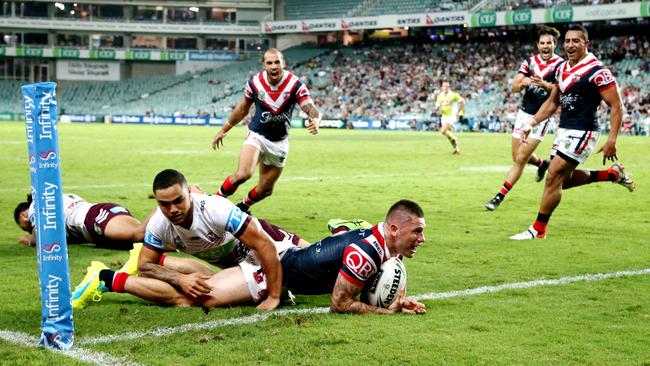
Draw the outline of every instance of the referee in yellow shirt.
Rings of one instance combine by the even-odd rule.
[[[441,90],[436,99],[436,106],[441,116],[441,127],[440,132],[447,137],[452,145],[454,155],[460,155],[460,150],[458,146],[458,141],[453,132],[454,124],[458,121],[458,116],[462,116],[464,112],[464,100],[460,95],[449,88],[450,84],[445,78],[441,82]]]

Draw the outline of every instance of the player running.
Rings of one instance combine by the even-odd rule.
[[[546,119],[537,125],[531,133],[525,144],[521,144],[522,132],[521,128],[526,125],[548,97],[555,81],[555,74],[557,66],[564,60],[554,53],[560,33],[556,28],[541,26],[538,32],[536,46],[539,53],[533,55],[522,62],[518,72],[512,81],[512,92],[525,91],[522,101],[522,106],[517,115],[515,125],[512,132],[511,149],[514,164],[508,173],[502,187],[492,199],[485,203],[486,209],[493,211],[498,207],[519,179],[523,173],[526,163],[534,165],[538,167],[535,181],[541,182],[550,162],[540,158],[533,153],[545,136],[550,120]]]
[[[259,182],[237,206],[243,211],[249,213],[250,206],[271,195],[275,184],[281,175],[289,151],[288,136],[293,110],[296,103],[308,116],[306,126],[311,134],[318,134],[321,115],[314,105],[307,88],[296,75],[284,70],[285,62],[283,55],[279,50],[271,48],[264,53],[262,61],[264,71],[258,73],[246,82],[243,99],[230,116],[228,120],[212,140],[212,146],[215,150],[221,146],[228,131],[246,116],[251,106],[255,103],[255,113],[248,127],[249,131],[240,153],[237,171],[224,180],[217,194],[227,197],[233,194],[241,183],[245,182],[253,175],[255,167],[259,162]]]
[[[528,124],[522,127],[523,142],[539,123],[550,117],[560,105],[562,109],[559,126],[551,153],[552,157],[537,218],[535,222],[526,231],[509,237],[514,240],[545,239],[548,222],[554,210],[560,203],[562,190],[595,182],[610,181],[622,185],[631,192],[635,190],[635,184],[619,163],[614,163],[609,169],[596,171],[576,170],[577,165],[585,162],[592,152],[600,136],[596,111],[603,100],[611,108],[610,117],[611,128],[606,142],[597,152],[603,152],[603,164],[608,160],[614,161],[618,159],[616,153],[616,142],[622,119],[622,103],[616,80],[611,73],[592,53],[588,52],[589,39],[587,30],[578,24],[570,27],[565,35],[564,46],[568,60],[559,65],[556,76],[557,84],[553,88],[549,97]]]
[[[458,141],[453,132],[454,125],[458,121],[458,117],[464,115],[464,99],[457,93],[451,90],[450,89],[450,82],[444,79],[441,82],[441,89],[436,98],[435,105],[441,116],[441,127],[440,132],[448,138],[453,148],[453,155],[460,155],[460,150],[458,146]]]
[[[93,243],[98,247],[113,249],[127,250],[133,248],[133,243],[142,242],[148,218],[142,223],[133,217],[127,209],[114,203],[90,203],[76,194],[63,194],[64,220],[66,231],[67,244],[88,243]],[[34,246],[36,242],[34,226],[34,206],[31,195],[27,195],[27,202],[20,202],[15,209],[14,214],[15,221],[22,230],[32,235],[26,236],[21,236],[19,240],[21,244]]]

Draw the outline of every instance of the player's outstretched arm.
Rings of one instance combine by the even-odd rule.
[[[396,300],[391,307],[396,306],[392,309],[390,308],[386,309],[373,306],[362,302],[356,299],[364,288],[355,285],[349,281],[339,273],[332,294],[330,309],[334,312],[339,313],[348,313],[363,314],[367,313],[390,314],[398,312],[402,310],[398,301]]]
[[[216,149],[223,145],[223,139],[231,128],[237,124],[247,115],[249,110],[253,103],[251,99],[244,97],[242,101],[238,104],[231,114],[228,120],[220,130],[215,136],[212,141],[212,145],[213,149]]]
[[[315,107],[313,103],[307,103],[303,105],[302,104],[301,108],[308,116],[307,127],[310,133],[314,135],[318,133],[320,122],[322,117],[320,111]]]
[[[30,235],[24,235],[19,237],[18,242],[21,244],[34,247],[36,244],[35,230],[34,232],[34,229]]]
[[[239,238],[240,241],[250,248],[256,251],[261,263],[267,282],[267,298],[260,303],[257,308],[263,310],[271,310],[279,305],[282,285],[282,268],[278,256],[274,241],[263,229],[256,218],[252,218],[245,230]]]
[[[187,258],[181,258],[177,257],[167,256],[164,260],[163,267],[176,271],[182,274],[199,273],[208,276],[213,276],[216,272],[211,269],[205,264],[196,260],[191,259]]]
[[[610,108],[610,131],[606,143],[597,151],[598,153],[603,152],[603,163],[604,165],[607,159],[613,161],[618,159],[616,153],[616,144],[617,138],[622,122],[623,108],[620,95],[617,87],[615,84],[614,86],[606,89],[600,92],[601,96],[605,102]]]
[[[194,298],[210,294],[211,288],[206,281],[210,276],[197,272],[187,274],[183,274],[174,270],[162,266],[158,264],[160,260],[161,254],[155,251],[150,249],[145,246],[141,249],[138,264],[138,276],[143,277],[154,278],[168,283],[180,289],[184,293]]]

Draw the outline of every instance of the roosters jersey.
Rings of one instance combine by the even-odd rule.
[[[571,68],[567,60],[560,64],[556,72],[556,77],[560,93],[559,99],[561,110],[559,127],[574,130],[595,131],[599,130],[597,114],[597,110],[602,101],[601,92],[617,85],[616,81],[612,74],[592,53],[588,53],[586,57]]]
[[[177,250],[191,254],[221,268],[226,268],[235,266],[249,254],[250,249],[237,239],[244,232],[252,218],[232,204],[229,200],[217,195],[211,196],[196,194],[191,194],[193,219],[191,227],[187,229],[173,224],[167,219],[159,208],[151,218],[145,231],[144,245],[153,250],[160,252],[167,250]]]
[[[66,229],[66,236],[69,243],[74,243],[93,242],[89,232],[86,227],[85,222],[86,216],[91,208],[94,204],[88,202],[79,196],[74,194],[68,194],[64,193],[62,196],[63,198],[64,214],[64,221]],[[34,205],[33,203],[29,206],[28,215],[30,221],[35,225],[34,210]]]
[[[248,127],[252,131],[257,133],[272,141],[279,141],[284,139],[288,136],[293,110],[296,103],[302,106],[308,103],[312,103],[309,91],[305,85],[293,74],[285,70],[282,79],[275,86],[268,84],[266,71],[258,73],[251,78],[246,84],[244,92],[246,98],[255,103],[255,113]]]
[[[518,73],[522,74],[527,77],[537,76],[545,81],[556,84],[556,69],[564,60],[560,57],[554,54],[551,57],[548,61],[544,61],[538,53],[528,58],[521,63]],[[538,111],[541,106],[548,97],[550,92],[543,88],[530,83],[526,89],[522,101],[522,110],[527,113],[533,115]]]
[[[358,287],[364,287],[381,266],[381,264],[390,258],[390,254],[384,240],[381,230],[383,223],[379,223],[370,229],[360,229],[325,238],[320,241],[302,249],[291,249],[286,252],[281,260],[283,268],[283,283],[293,292],[299,294],[324,294],[331,293],[339,274]]]

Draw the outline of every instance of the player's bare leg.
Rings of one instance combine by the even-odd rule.
[[[506,196],[520,178],[523,173],[526,164],[530,162],[535,150],[539,144],[541,140],[530,139],[528,143],[522,144],[519,142],[515,143],[515,140],[519,141],[519,139],[513,139],[512,148],[514,149],[517,145],[517,150],[513,155],[513,164],[506,177],[506,179],[499,191],[493,198],[484,204],[485,208],[492,211],[499,207],[500,203],[504,200]]]
[[[441,128],[440,132],[445,136],[447,137],[451,144],[454,150],[453,149],[453,154],[456,155],[460,155],[460,151],[458,147],[458,143],[456,138],[452,131],[453,127],[453,124],[445,123]]]
[[[156,209],[153,209],[148,215],[145,220],[141,222],[131,216],[125,215],[119,215],[112,218],[107,224],[104,231],[104,235],[105,237],[119,241],[143,242],[146,226],[151,216],[155,213]]]
[[[535,156],[534,152],[541,140],[530,139],[528,143],[524,144],[520,144],[519,148],[516,152],[512,167],[507,175],[506,180],[513,185],[518,181],[523,173],[526,164],[538,165],[530,162],[534,160],[539,160],[539,158]]]
[[[240,185],[250,179],[254,173],[255,168],[258,163],[261,152],[255,145],[244,144],[241,149],[238,163],[238,167],[235,173],[227,177],[222,184],[217,194],[226,197],[232,195]]]
[[[621,164],[615,163],[609,169],[595,170],[577,170],[568,178],[563,182],[563,189],[567,189],[587,184],[598,182],[607,182],[607,181],[621,185],[631,192],[635,191],[635,184],[629,175],[625,173]]]
[[[212,290],[203,303],[202,306],[206,308],[220,307],[244,303],[253,301],[245,278],[241,268],[238,266],[225,269],[218,272],[206,281]]]
[[[575,170],[577,164],[566,160],[559,156],[555,156],[551,161],[548,174],[546,180],[543,194],[537,218],[533,224],[529,227],[527,231],[511,236],[510,239],[517,240],[523,240],[539,238],[545,238],[547,225],[554,210],[559,204],[561,200],[562,190],[562,186],[565,180],[569,179]]]
[[[157,279],[141,277],[129,276],[125,282],[124,287],[122,292],[131,294],[146,300],[161,304],[182,307],[188,307],[194,305],[194,301],[184,294],[179,292],[175,287],[168,283]]]
[[[254,188],[250,190],[248,194],[238,206],[243,210],[241,211],[249,212],[250,207],[254,204],[271,195],[273,191],[275,184],[279,178],[284,168],[260,164],[259,169],[260,174],[258,183]]]

